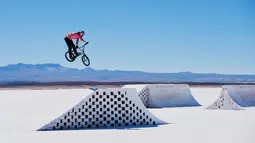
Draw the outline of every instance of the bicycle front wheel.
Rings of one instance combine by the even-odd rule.
[[[85,53],[82,57],[82,61],[85,66],[89,66],[90,65],[90,61],[86,54]]]

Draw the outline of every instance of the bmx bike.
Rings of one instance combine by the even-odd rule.
[[[89,66],[90,64],[90,60],[86,54],[85,53],[85,47],[87,44],[86,42],[83,46],[76,48],[78,49],[80,49],[78,50],[82,52],[82,58],[81,56],[82,61],[85,66]],[[71,62],[75,61],[75,59],[79,56],[75,56],[73,49],[71,55],[72,58],[69,57],[69,53],[68,50],[65,54],[65,58],[67,59],[67,61]]]

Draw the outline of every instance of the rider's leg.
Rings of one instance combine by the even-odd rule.
[[[73,58],[71,54],[72,54],[72,40],[71,40],[67,37],[64,38],[64,39],[68,47],[69,57],[72,58]]]
[[[70,43],[72,48],[74,52],[76,57],[78,56],[78,54],[75,46],[72,40],[71,43]]]
[[[74,49],[75,56],[79,56],[79,55],[74,45],[73,47],[73,51]]]

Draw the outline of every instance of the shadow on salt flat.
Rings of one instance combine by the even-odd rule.
[[[83,131],[84,129],[84,131],[103,130],[101,131],[106,130],[141,130],[149,128],[155,128],[161,126],[172,124],[173,123],[166,123],[164,124],[158,125],[154,125],[138,126],[131,126],[117,127],[101,128],[91,128],[75,129],[69,129],[53,130],[35,130],[38,131],[44,131],[42,132],[48,131],[52,131],[50,132],[55,131],[80,131],[78,130]]]

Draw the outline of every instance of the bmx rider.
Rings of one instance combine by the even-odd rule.
[[[66,35],[64,39],[68,47],[69,56],[71,59],[75,59],[74,58],[79,56],[80,55],[82,54],[80,53],[78,53],[76,49],[78,48],[79,39],[85,43],[86,44],[88,44],[88,42],[87,42],[82,38],[85,34],[85,32],[83,31],[80,31],[76,32],[70,32]],[[73,41],[71,40],[76,39],[76,45],[74,45]],[[76,57],[72,57],[72,48],[73,50],[75,55],[74,56]]]

